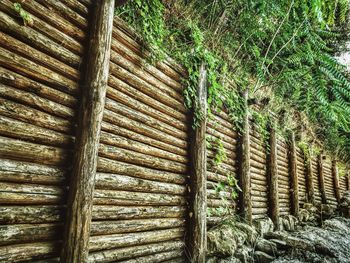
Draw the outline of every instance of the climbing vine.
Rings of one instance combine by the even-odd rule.
[[[263,105],[263,112],[274,111],[278,122],[277,128],[284,130],[299,128],[303,121],[299,116],[306,116],[317,137],[326,144],[328,150],[345,161],[350,161],[350,143],[348,139],[350,135],[350,84],[347,78],[346,68],[333,58],[334,44],[342,36],[341,26],[346,20],[350,4],[345,0],[331,1],[282,0],[264,1],[258,0],[246,1],[242,0],[234,1],[187,0],[171,1],[152,0],[147,2],[134,0],[117,9],[116,13],[129,22],[145,40],[148,49],[152,51],[155,59],[164,59],[166,52],[176,59],[187,69],[188,78],[184,80],[185,89],[184,94],[186,107],[195,110],[194,127],[202,117],[198,109],[198,102],[196,96],[200,64],[205,62],[208,73],[209,86],[208,91],[209,112],[225,105],[232,121],[240,132],[244,111],[244,103],[239,93],[248,87],[250,91],[250,98]],[[267,134],[266,122],[267,116],[259,110],[251,112],[265,138]],[[287,123],[285,115],[292,116]]]

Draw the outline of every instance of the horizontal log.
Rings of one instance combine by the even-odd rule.
[[[18,55],[25,57],[29,59],[33,62],[35,62],[55,72],[72,80],[76,81],[80,81],[80,72],[76,69],[54,58],[49,56],[42,52],[8,35],[0,32],[0,45],[5,48],[12,51]]]
[[[206,133],[213,137],[216,139],[220,139],[223,146],[229,150],[234,151],[235,153],[237,141],[236,140],[229,137],[222,133],[217,129],[215,129],[207,125]]]
[[[20,182],[25,183],[48,184],[64,184],[66,176],[66,172],[59,168],[19,161],[0,159],[0,181],[5,182]]]
[[[88,17],[89,11],[88,7],[91,7],[91,2],[87,1],[88,3],[87,5],[83,5],[85,4],[79,2],[79,1],[61,0],[62,3],[73,10],[74,11],[78,13],[83,17],[87,19]]]
[[[146,168],[135,165],[117,161],[101,157],[99,157],[98,162],[98,166],[97,168],[98,172],[112,173],[131,176],[144,179],[160,181],[161,182],[184,184],[186,180],[186,176],[168,172],[164,171],[161,171],[149,168]]]
[[[126,26],[125,22],[117,17],[115,17],[114,24],[113,33],[113,37],[117,39],[127,47],[134,53],[138,55],[143,58],[148,59],[152,57],[151,53],[143,48],[144,44],[139,43],[140,38],[131,30],[129,26]],[[172,78],[178,80],[187,75],[184,69],[173,64],[176,64],[166,55],[164,61],[159,61],[155,63],[155,66],[167,75]]]
[[[23,224],[21,223],[32,224],[47,223],[58,222],[62,220],[64,215],[64,206],[50,205],[31,206],[25,205],[27,206],[0,206],[0,222],[4,224]]]
[[[156,99],[170,107],[174,108],[183,113],[187,112],[183,103],[183,98],[179,93],[175,92],[166,92],[162,91],[136,76],[127,70],[112,62],[110,64],[110,73],[117,78],[121,79],[121,80],[142,92]],[[176,96],[177,98],[173,97]]]
[[[27,105],[31,107],[45,112],[55,116],[62,117],[72,120],[75,114],[73,109],[69,108],[58,103],[56,103],[44,98],[42,98],[30,92],[25,92],[21,90],[12,87],[4,84],[0,84],[0,94],[2,94],[2,97],[7,99],[16,101]]]
[[[89,250],[94,251],[117,248],[131,246],[139,244],[140,245],[149,243],[156,242],[166,241],[183,237],[184,233],[184,228],[171,228],[173,229],[159,230],[151,231],[134,233],[122,234],[116,234],[108,235],[94,236],[90,237]]]
[[[115,125],[117,125],[121,127],[138,133],[151,138],[159,140],[170,145],[175,146],[181,149],[187,149],[188,146],[187,141],[176,138],[156,129],[156,128],[146,125],[138,121],[135,121],[117,113],[111,111],[105,108],[104,113],[103,120]]]
[[[155,169],[160,170],[168,171],[176,173],[184,174],[188,171],[188,167],[184,164],[172,161],[157,157],[145,155],[145,154],[132,151],[124,149],[121,149],[117,147],[103,144],[100,144],[99,149],[99,156],[108,158],[119,161],[138,165]]]
[[[161,70],[153,65],[149,63],[143,58],[134,52],[132,52],[122,41],[121,42],[119,37],[114,36],[112,39],[112,49],[118,53],[119,55],[128,60],[137,66],[140,67],[161,81],[165,84],[171,87],[180,92],[182,92],[183,88],[178,77],[173,78],[168,76],[166,73]]]
[[[231,154],[228,154],[226,149],[225,148],[223,152],[225,153],[226,157],[224,160],[222,160],[220,164],[223,163],[230,166],[235,167],[236,163],[235,161],[236,159],[236,153],[231,152]],[[210,149],[207,148],[207,155],[211,160],[211,161],[216,157],[217,153],[217,151]]]
[[[251,184],[252,186],[256,185],[267,186],[267,180],[261,181],[263,180],[258,180],[254,178],[251,178]]]
[[[172,184],[137,178],[130,176],[115,174],[101,173],[97,173],[96,176],[96,186],[95,184],[96,189],[125,190],[139,191],[144,192],[165,193],[170,194],[183,195],[186,193],[186,189],[185,185]]]
[[[55,12],[53,12],[49,9],[33,0],[29,0],[21,3],[22,7],[31,15],[33,22],[32,27],[36,30],[48,36],[53,39],[58,43],[62,45],[66,48],[78,54],[83,54],[83,47],[81,42],[85,40],[85,32],[76,27],[71,24],[65,19],[61,17]],[[14,0],[10,1],[14,3]],[[61,38],[61,42],[59,41]]]
[[[251,178],[258,181],[266,182],[267,180],[267,179],[266,175],[260,175],[252,172],[251,174]]]
[[[54,131],[44,128],[43,128],[30,124],[24,122],[1,116],[0,117],[0,135],[11,137],[18,139],[24,140],[40,144],[63,147],[72,147],[75,139],[71,136]]]
[[[105,141],[111,142],[112,139],[117,144],[117,139],[113,135],[119,136],[126,140],[128,139],[139,142],[146,145],[155,147],[165,151],[171,158],[180,154],[180,158],[187,158],[188,153],[186,149],[182,149],[176,146],[171,145],[163,142],[156,139],[151,138],[138,133],[131,130],[126,129],[117,125],[112,124],[108,122],[102,122],[102,126],[101,141],[103,137]],[[128,127],[131,129],[133,127]],[[105,139],[107,135],[107,140]],[[123,143],[126,144],[126,142]]]
[[[160,253],[166,251],[174,251],[184,248],[184,242],[179,240],[172,240],[174,241],[169,241],[149,244],[145,245],[139,245],[130,247],[114,249],[106,250],[99,252],[93,252],[89,253],[89,262],[99,263],[112,262],[123,260],[133,257],[138,257],[146,255],[150,255]]]
[[[250,155],[251,159],[252,160],[257,163],[258,163],[263,166],[267,166],[267,160],[262,158],[261,157],[251,153]]]
[[[0,262],[14,262],[29,261],[48,258],[58,255],[60,245],[56,242],[38,242],[36,243],[31,243],[14,245],[4,246],[0,246]]]
[[[223,176],[223,175],[208,171],[207,172],[207,179],[211,181],[218,182],[227,182],[228,179],[227,176]]]
[[[66,6],[61,2],[60,1],[50,0],[37,0],[38,2],[47,7],[54,12],[55,12],[67,20],[70,21],[80,28],[82,29],[86,29],[87,27],[87,19]]]
[[[10,51],[0,47],[0,64],[18,73],[22,74],[42,83],[58,89],[61,91],[66,92],[70,94],[77,94],[78,90],[78,83],[62,76],[30,60],[20,56]],[[0,19],[1,17],[1,10],[0,12]]]
[[[0,183],[0,203],[3,204],[55,204],[59,203],[63,201],[64,193],[63,189],[59,187],[55,186],[45,186],[28,184],[6,183]]]
[[[188,125],[185,118],[182,118],[182,120],[177,119],[168,114],[164,113],[164,105],[159,105],[159,101],[155,106],[153,99],[149,98],[145,95],[143,96],[137,93],[132,95],[128,94],[131,92],[125,92],[118,86],[117,88],[109,87],[107,89],[107,97],[122,104],[134,109],[135,110],[143,113],[182,131],[188,131]],[[169,111],[173,112],[174,110],[170,108]],[[143,97],[140,101],[139,97]],[[163,108],[163,112],[160,108],[159,107]],[[109,81],[113,84],[112,80]],[[184,117],[186,116],[180,115]],[[147,101],[147,103],[144,102]]]
[[[266,200],[261,200],[260,202],[258,201],[252,200],[252,208],[266,208],[267,210],[268,206],[266,202]]]
[[[254,167],[258,169],[264,170],[266,169],[266,165],[263,164],[255,161],[252,159],[250,159],[250,163],[251,167]]]
[[[19,159],[22,161],[30,161],[41,164],[62,165],[67,165],[69,156],[68,152],[62,149],[55,147],[36,144],[1,136],[0,137],[0,156],[11,159]]]
[[[238,139],[238,135],[234,130],[233,126],[232,126],[229,128],[228,128],[223,125],[222,124],[214,114],[211,118],[211,120],[209,117],[207,125],[213,129],[217,129],[218,130],[223,134],[229,138],[235,141],[239,140]]]
[[[131,108],[113,100],[107,98],[106,101],[105,108],[111,111],[126,117],[132,120],[142,123],[159,131],[166,133],[169,137],[173,136],[174,140],[181,139],[187,140],[188,136],[187,133],[175,128],[171,125],[166,124],[147,114],[142,113],[138,110],[131,109]]]
[[[123,261],[119,261],[122,263],[145,263],[152,262],[156,263],[160,262],[164,262],[173,258],[176,258],[182,255],[183,254],[183,250],[182,249],[180,250],[174,250],[172,251],[159,253],[147,256],[135,258],[136,259],[131,259]]]
[[[99,220],[104,220],[109,219],[107,220],[119,219],[117,220],[126,219],[131,219],[154,218],[159,218],[157,217],[166,218],[183,218],[187,207],[181,206],[158,206],[154,207],[150,206],[126,206],[128,207],[120,206],[114,206],[98,205],[94,205],[93,208],[92,217],[94,221]]]
[[[260,168],[256,168],[255,166],[251,166],[251,173],[253,173],[257,175],[262,175],[260,176],[266,177],[266,173],[267,173],[266,167]]]
[[[55,112],[58,116],[74,116],[74,110],[67,108],[74,108],[77,103],[75,98],[68,94],[35,81],[28,78],[10,70],[0,67],[0,82],[16,88],[52,101],[56,103],[54,108]],[[36,102],[35,106],[38,107],[42,104]],[[61,104],[67,107],[65,107],[60,107],[56,104]],[[32,95],[27,95],[30,97]]]
[[[46,128],[60,132],[72,133],[73,124],[69,121],[61,118],[53,116],[47,113],[25,106],[21,104],[9,101],[5,99],[0,98],[0,114],[4,116],[12,118],[36,125],[41,127]]]
[[[0,28],[5,32],[14,35],[24,42],[33,47],[41,51],[46,53],[55,58],[63,62],[76,68],[78,68],[80,61],[80,57],[44,35],[39,33],[31,27],[25,26],[19,26],[17,21],[13,18],[1,11],[0,12]]]
[[[112,221],[96,221],[92,222],[91,227],[91,236],[98,235],[105,235],[127,233],[131,233],[147,231],[161,229],[167,229],[177,227],[185,227],[185,219],[177,218],[154,218],[150,219],[135,219]]]
[[[239,133],[235,132],[235,127],[232,121],[231,121],[226,109],[225,108],[223,109],[216,109],[212,110],[212,115],[215,121],[219,123],[229,129],[235,134],[233,137],[238,138],[238,134]]]
[[[183,196],[165,194],[147,193],[126,191],[116,190],[106,190],[96,189],[94,192],[94,196],[93,203],[97,205],[135,205],[186,205],[186,198]]]
[[[63,229],[63,224],[18,224],[14,225],[4,225],[0,226],[0,246],[17,243],[23,243],[39,241],[45,241],[57,239],[60,235],[60,233]]]
[[[144,92],[136,87],[134,87],[121,79],[112,75],[109,75],[108,83],[112,89],[117,90],[136,100],[141,102],[162,112],[165,114],[170,116],[184,123],[188,118],[186,117],[186,113],[179,111],[171,104],[164,103],[163,100],[159,100],[159,98],[154,98],[150,92]],[[118,98],[120,100],[123,98],[119,95]],[[108,88],[107,91],[108,93]]]
[[[112,49],[111,54],[111,61],[117,65],[125,69],[131,73],[134,77],[138,78],[143,81],[143,84],[150,85],[167,95],[181,102],[183,102],[182,90],[181,86],[174,89],[174,87],[171,87],[162,82],[149,73],[141,67],[136,65],[119,54],[117,53]]]
[[[267,215],[268,211],[268,208],[255,208],[253,209],[252,210],[252,214],[255,215]]]

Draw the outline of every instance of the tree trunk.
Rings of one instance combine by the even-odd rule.
[[[64,240],[61,256],[61,261],[69,263],[88,262],[89,241],[93,194],[97,164],[97,158],[101,126],[105,101],[108,76],[109,72],[109,66],[111,39],[113,26],[114,6],[114,0],[102,0],[95,3],[94,18],[92,22],[87,64],[83,89],[83,96],[80,110],[80,114],[77,137],[76,152],[70,186]]]
[[[204,263],[205,261],[207,245],[206,238],[206,232],[207,226],[206,222],[207,204],[207,186],[206,188],[207,180],[207,160],[206,145],[207,101],[207,73],[204,64],[202,64],[200,69],[199,82],[197,93],[198,99],[198,110],[202,116],[200,122],[194,133],[194,143],[192,147],[193,165],[193,171],[190,183],[191,194],[190,221],[191,222],[189,239],[190,243],[190,251],[193,262]]]
[[[299,212],[299,187],[297,171],[297,158],[296,153],[295,136],[294,131],[291,136],[290,149],[289,155],[290,169],[290,175],[292,187],[292,212],[294,216],[298,216]]]

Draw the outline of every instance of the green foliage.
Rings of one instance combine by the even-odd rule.
[[[213,163],[212,165],[216,167],[220,165],[221,163],[227,159],[227,156],[222,142],[221,138],[211,137],[213,136],[208,136],[206,137],[207,141],[207,148],[212,150],[214,153]]]
[[[19,15],[22,19],[25,26],[30,25],[28,26],[32,26],[33,22],[32,18],[22,7],[20,3],[14,3],[14,9]]]
[[[209,84],[208,95],[209,112],[224,105],[227,107],[232,122],[240,129],[245,107],[239,92],[249,87],[251,96],[262,96],[273,93],[269,105],[280,119],[279,126],[287,129],[283,115],[291,108],[307,116],[319,139],[326,142],[327,149],[345,161],[349,161],[350,144],[350,85],[345,68],[333,58],[333,47],[342,31],[337,29],[346,21],[349,5],[347,0],[274,0],[270,1],[256,0],[222,0],[218,1],[204,0],[189,0],[169,1],[153,0],[145,2],[137,1],[129,2],[117,12],[138,30],[155,54],[155,58],[163,58],[166,52],[183,64],[188,71],[189,76],[185,81],[186,89],[184,93],[186,106],[195,112],[194,127],[203,116],[198,110],[198,102],[196,96],[200,65],[205,62],[208,73]],[[265,114],[252,112],[262,132],[266,135]],[[303,121],[297,116],[293,116],[298,124],[288,128],[302,127]]]

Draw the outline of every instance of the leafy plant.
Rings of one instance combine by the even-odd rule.
[[[15,4],[14,2],[14,9],[19,15],[22,19],[25,26],[32,26],[33,24],[33,20],[31,16],[22,8],[21,4],[16,2]]]

